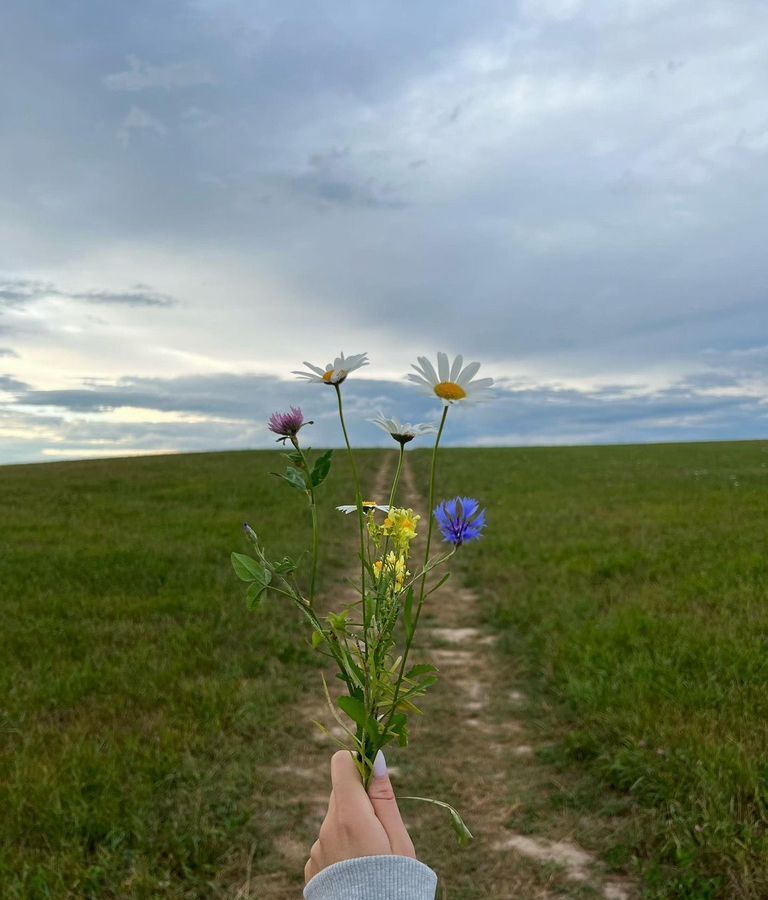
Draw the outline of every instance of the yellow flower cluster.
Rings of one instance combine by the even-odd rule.
[[[381,525],[377,523],[372,512],[368,514],[368,532],[377,550],[387,551],[386,556],[375,561],[373,565],[374,575],[378,582],[383,577],[393,585],[396,593],[401,590],[410,573],[407,568],[407,560],[410,554],[410,546],[417,534],[416,528],[420,518],[412,509],[392,508]]]
[[[412,509],[392,508],[380,526],[369,519],[369,530],[378,546],[382,538],[387,539],[398,555],[402,555],[407,559],[410,552],[410,544],[417,535],[416,529],[420,518]]]
[[[407,570],[405,557],[402,554],[396,555],[394,551],[389,551],[386,558],[386,563],[380,559],[375,561],[373,568],[376,581],[380,580],[383,572],[393,579],[396,591],[401,590],[407,577],[411,573]]]

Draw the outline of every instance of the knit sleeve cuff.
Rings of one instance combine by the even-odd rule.
[[[433,870],[422,863],[410,857],[390,855],[381,855],[355,858],[334,864],[324,869],[307,883],[304,892],[304,900],[434,900],[437,886],[437,877]]]

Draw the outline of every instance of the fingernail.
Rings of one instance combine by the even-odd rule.
[[[387,764],[382,750],[378,750],[373,764],[374,773],[377,778],[386,776],[388,771],[387,768]]]

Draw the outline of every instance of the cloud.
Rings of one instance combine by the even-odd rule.
[[[273,439],[265,427],[270,412],[298,403],[315,423],[308,435],[315,446],[341,446],[334,394],[325,388],[259,375],[223,373],[168,378],[125,378],[113,383],[91,382],[74,389],[46,391],[18,385],[12,406],[34,421],[37,408],[45,418],[57,409],[65,424],[59,427],[63,450],[69,446],[84,451],[91,445],[103,456],[111,446],[117,456],[125,447],[180,451],[272,447]],[[707,379],[690,379],[663,389],[638,388],[632,385],[609,385],[580,389],[518,381],[501,382],[494,402],[466,409],[457,406],[450,412],[446,446],[552,445],[578,443],[628,443],[654,441],[761,437],[768,427],[768,406],[763,397],[713,373]],[[363,446],[388,446],[387,438],[367,421],[377,409],[409,420],[437,422],[440,407],[405,383],[357,378],[344,384],[346,415],[353,442]],[[39,447],[48,456],[56,451],[55,444]]]
[[[397,196],[393,186],[365,173],[365,165],[353,159],[348,146],[311,154],[305,170],[289,178],[289,185],[293,192],[332,206],[393,209],[399,209],[407,204]]]
[[[15,267],[0,285],[1,339],[21,355],[4,357],[9,376],[32,385],[23,415],[36,436],[26,452],[39,459],[40,431],[31,419],[60,408],[62,422],[45,425],[69,452],[96,446],[99,424],[125,447],[231,446],[262,439],[246,426],[294,395],[269,376],[322,348],[368,349],[387,377],[403,370],[415,353],[441,348],[482,359],[493,374],[512,376],[498,407],[455,419],[451,440],[531,442],[720,437],[762,433],[766,381],[765,250],[768,143],[763,85],[768,41],[768,6],[760,0],[545,0],[355,4],[222,2],[111,4],[108,17],[97,4],[67,18],[53,0],[10,5],[0,37],[6,79],[0,84],[5,129],[0,151],[0,243]],[[375,397],[418,416],[420,410],[388,383],[349,390],[350,404],[373,405]],[[85,444],[69,439],[74,421],[91,430]]]
[[[124,143],[128,143],[132,132],[152,132],[160,136],[166,135],[168,130],[166,126],[161,120],[144,109],[133,104],[121,121],[117,134]]]
[[[0,347],[0,357],[5,357],[18,358],[18,353],[12,349],[7,347]]]
[[[30,386],[24,382],[17,379],[12,376],[6,374],[4,375],[0,375],[0,391],[9,392],[22,392],[28,390]]]
[[[127,56],[129,69],[106,75],[103,82],[109,90],[133,92],[154,88],[161,88],[166,90],[216,84],[215,80],[206,67],[194,62],[179,62],[160,65],[152,65],[135,56]]]
[[[176,299],[153,290],[148,286],[140,283],[125,291],[116,290],[98,289],[82,291],[70,291],[51,283],[33,279],[15,278],[0,282],[0,307],[19,307],[51,297],[79,301],[95,305],[120,305],[136,307],[171,307],[179,304]]]

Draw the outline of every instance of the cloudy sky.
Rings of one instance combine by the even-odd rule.
[[[431,421],[439,411],[401,381],[414,356],[442,349],[484,362],[481,373],[500,379],[496,403],[454,416],[449,442],[490,444],[549,444],[765,437],[768,432],[768,297],[765,250],[768,227],[768,5],[762,0],[359,0],[132,0],[9,0],[2,12],[0,105],[0,462],[17,462],[150,452],[271,446],[263,421],[272,410],[298,401],[315,420],[315,443],[337,444],[331,389],[295,382],[288,373],[306,359],[323,365],[339,351],[370,353],[372,365],[346,384],[356,439],[376,444],[379,434],[362,420],[372,409]]]

